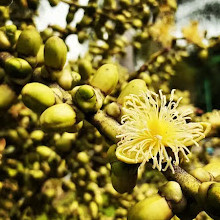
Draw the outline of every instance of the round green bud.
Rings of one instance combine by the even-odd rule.
[[[93,72],[93,68],[92,65],[90,61],[86,59],[80,59],[78,62],[78,71],[81,76],[82,79],[85,80],[89,78]]]
[[[46,66],[56,69],[62,69],[66,61],[67,52],[67,48],[63,40],[60,38],[56,36],[52,36],[54,37],[51,37],[46,41],[44,49],[44,62]]]
[[[111,163],[111,177],[112,185],[117,192],[122,193],[131,192],[136,185],[137,179],[137,169],[139,165],[127,164],[120,161],[116,161]]]
[[[140,72],[139,78],[145,81],[146,84],[149,85],[152,83],[152,79],[151,79],[150,75],[144,72],[142,72],[141,74]]]
[[[33,130],[35,131],[31,132],[30,137],[33,141],[38,141],[39,142],[43,140],[44,136],[44,132],[41,130]]]
[[[5,70],[7,74],[10,78],[10,79],[18,84],[22,84],[27,82],[30,78],[32,73],[32,68],[29,63],[25,60],[20,58],[9,58],[11,59],[7,59],[5,63]]]
[[[53,7],[57,5],[59,5],[57,4],[61,1],[59,0],[48,0],[50,5]]]
[[[129,210],[128,215],[128,220],[151,220],[155,219],[160,220],[170,220],[173,216],[172,210],[170,208],[167,202],[164,198],[157,194],[156,195],[149,197],[141,201],[136,204]]]
[[[133,189],[136,185],[137,177],[135,176],[117,176],[113,173],[111,173],[111,180],[113,188],[119,193],[123,194],[124,193],[131,193]]]
[[[205,204],[206,202],[207,197],[207,193],[210,187],[214,182],[210,181],[211,182],[205,182],[200,185],[198,192],[199,200],[201,204]]]
[[[55,104],[55,96],[52,90],[47,86],[43,84],[36,82],[32,82],[34,83],[29,83],[24,86],[21,92],[22,98],[22,100],[26,106],[36,112],[40,113],[47,109],[49,107]]]
[[[76,91],[74,95],[74,102],[85,112],[95,112],[102,107],[103,102],[103,98],[101,94],[92,87],[88,85],[81,85]]]
[[[216,176],[220,175],[220,161],[216,161],[212,162],[203,167],[204,170],[210,173],[213,177],[218,177]]]
[[[4,84],[0,85],[0,110],[5,110],[9,108],[13,103],[16,97],[16,96],[15,92],[7,85]]]
[[[117,100],[117,104],[118,103],[122,105],[124,104],[125,98],[127,96],[131,94],[133,94],[138,95],[147,90],[147,87],[145,81],[144,81],[140,79],[135,79],[131,81],[130,81],[121,92]]]
[[[105,109],[106,113],[110,116],[114,118],[118,118],[120,116],[121,112],[119,105],[115,102],[111,102],[113,103],[108,104]]]
[[[80,74],[79,74],[76,72],[74,72],[68,69],[64,69],[61,76],[58,79],[58,83],[62,88],[66,90],[70,90],[74,88],[77,84],[78,83],[80,82],[81,78]]]
[[[17,42],[16,48],[18,53],[19,53],[26,56],[36,56],[39,50],[42,43],[42,40],[40,35],[36,29],[32,28],[27,28],[29,29],[24,30],[20,35]]]
[[[38,146],[36,149],[36,152],[40,154],[40,156],[44,158],[55,157],[56,154],[53,150],[46,146],[40,145],[42,146]]]
[[[181,188],[179,184],[180,183],[178,183],[174,181],[170,181],[168,182],[162,186],[161,186],[159,190],[161,195],[165,197],[166,199],[166,200],[177,203],[182,199],[183,195]]]
[[[74,125],[76,121],[76,114],[75,112],[70,105],[66,104],[57,104],[55,105],[50,107],[43,112],[40,117],[40,124],[43,130],[48,131],[59,131],[57,132],[65,131],[69,131]]]
[[[198,192],[199,192],[199,197],[204,207],[206,212],[210,215],[211,213],[211,216],[220,216],[220,208],[219,210],[220,204],[220,183],[212,182],[205,182],[201,184],[201,185]],[[213,218],[216,219],[218,218]]]
[[[190,170],[190,174],[199,180],[199,181],[204,182],[212,181],[213,180],[213,176],[208,172],[202,168],[197,168],[195,169],[191,171]]]
[[[99,218],[98,217],[99,209],[97,204],[93,201],[91,202],[90,202],[89,206],[92,218],[95,219]]]
[[[143,25],[141,20],[139,19],[135,19],[132,21],[132,25],[136,28],[141,28],[142,26]]]
[[[68,25],[69,24],[73,21],[75,14],[76,13],[74,13],[70,11],[69,11],[66,17],[66,21]]]
[[[11,46],[11,44],[5,33],[2,31],[0,31],[0,50],[6,50],[10,48]]]
[[[111,93],[115,88],[117,85],[119,76],[117,66],[113,64],[104,64],[99,68],[91,80],[90,84],[95,87],[99,88],[101,91],[107,95]]]
[[[89,157],[86,152],[80,152],[79,154],[78,152],[77,159],[78,161],[84,163],[85,164],[89,162]]]
[[[62,137],[56,140],[55,145],[56,149],[58,149],[58,150],[63,152],[67,152],[72,148],[72,144],[76,137],[76,134],[74,133],[69,133],[65,132],[62,136]]]

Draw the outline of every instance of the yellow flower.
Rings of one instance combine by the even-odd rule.
[[[179,163],[179,155],[181,152],[188,162],[189,159],[187,155],[191,151],[186,147],[194,144],[198,145],[198,141],[204,138],[206,134],[210,131],[210,127],[209,123],[198,123],[188,122],[191,110],[186,110],[180,114],[177,108],[181,98],[179,98],[177,102],[173,102],[175,90],[172,90],[169,102],[166,101],[166,96],[159,90],[159,95],[148,90],[147,92],[137,96],[138,95],[130,94],[126,98],[125,106],[123,108],[124,114],[121,120],[121,131],[117,138],[120,138],[116,152],[117,158],[123,162],[132,164],[139,163],[143,164],[151,159],[153,160],[153,168],[165,171],[169,167],[174,172],[173,164],[178,165]],[[166,163],[166,164],[163,169],[162,168],[162,163]]]

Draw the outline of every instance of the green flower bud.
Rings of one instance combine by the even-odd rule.
[[[76,134],[74,133],[69,133],[65,132],[62,136],[62,137],[57,140],[56,139],[55,146],[57,150],[58,148],[58,150],[63,152],[67,152],[72,148],[72,144],[76,137]]]
[[[32,73],[32,69],[28,62],[26,60],[19,58],[9,58],[11,59],[7,59],[5,63],[5,70],[7,74],[13,82],[18,83],[16,84],[22,85],[28,82],[30,78]]]
[[[1,85],[0,86],[0,110],[7,110],[13,103],[16,98],[16,94],[15,93],[8,85],[3,84]]]
[[[216,176],[220,175],[220,162],[214,161],[216,162],[212,162],[203,167],[204,170],[210,173],[213,177],[218,177]]]
[[[89,162],[89,156],[84,152],[80,152],[79,154],[78,152],[77,159],[78,161],[83,163],[86,164]]]
[[[130,81],[121,92],[117,100],[117,104],[118,103],[122,105],[124,104],[125,98],[127,96],[131,94],[140,95],[141,93],[146,91],[147,89],[147,87],[144,81],[140,79],[135,79],[131,81]]]
[[[48,131],[57,131],[59,132],[64,131],[68,131],[72,129],[76,121],[76,114],[72,107],[67,104],[57,104],[55,105],[50,107],[43,112],[40,117],[40,124],[43,130]]]
[[[116,161],[118,162],[112,162],[111,167],[112,167],[111,172],[112,170],[111,177],[112,184],[115,190],[120,193],[124,193],[128,192],[130,193],[136,185],[137,179],[137,169],[139,165],[127,164],[120,161]]]
[[[48,0],[51,6],[53,7],[57,5],[59,5],[57,4],[61,1],[59,0]]]
[[[207,196],[207,192],[210,187],[214,182],[210,182],[212,181],[208,182],[205,182],[200,185],[198,192],[199,198],[199,202],[200,200],[201,204],[205,204]]]
[[[9,19],[10,15],[9,17],[9,7],[0,6],[0,22],[4,22],[4,24],[6,20]]]
[[[78,37],[78,40],[81,45],[87,38],[88,40],[88,33],[87,35],[86,31],[82,31],[84,30],[80,31],[77,33]]]
[[[12,45],[14,45],[16,42],[16,35],[17,27],[14,25],[9,25],[5,26],[5,32],[8,38]]]
[[[47,86],[43,84],[36,82],[32,82],[34,83],[29,83],[24,86],[21,92],[22,98],[22,100],[26,106],[36,112],[38,112],[40,113],[47,109],[49,107],[55,104],[55,96],[52,90]]]
[[[17,127],[17,129],[16,129],[19,136],[20,137],[23,139],[28,139],[29,135],[26,129],[22,127]]]
[[[46,66],[56,69],[62,69],[66,61],[67,52],[67,48],[63,40],[60,38],[56,36],[52,36],[54,37],[51,37],[46,41],[44,49],[44,62]]]
[[[98,217],[98,210],[99,212],[98,205],[93,201],[91,202],[90,202],[89,206],[92,218],[95,219],[99,218]]]
[[[143,25],[141,20],[139,19],[133,19],[132,24],[135,28],[141,28],[142,26]]]
[[[41,130],[35,130],[30,134],[30,138],[34,141],[38,141],[39,142],[43,140],[44,136],[44,132]]]
[[[170,220],[173,216],[172,210],[170,208],[167,202],[164,198],[157,194],[156,195],[149,197],[141,201],[136,204],[129,210],[128,215],[128,220],[151,220],[155,219],[160,220]]]
[[[110,116],[114,118],[118,118],[120,116],[121,112],[120,108],[118,104],[114,102],[113,102],[109,104],[108,104],[105,109],[106,113]]]
[[[39,170],[30,170],[29,173],[34,179],[41,179],[46,176],[44,174],[43,171]]]
[[[198,192],[199,194],[200,201],[201,201],[204,207],[206,212],[210,215],[215,217],[212,218],[217,219],[216,216],[220,217],[220,208],[219,210],[220,204],[220,183],[212,182],[205,182],[201,184]]]
[[[64,69],[61,76],[58,79],[58,83],[62,88],[66,90],[70,90],[74,88],[77,84],[78,83],[80,82],[81,78],[80,74],[79,74],[76,72],[74,72],[68,69]]]
[[[0,30],[0,50],[8,50],[11,46],[11,44],[9,40],[4,32]]]
[[[51,28],[47,28],[45,29],[40,33],[43,40],[44,43],[48,38],[49,38],[53,36],[53,29]]]
[[[68,25],[69,24],[73,21],[75,15],[76,14],[71,11],[69,11],[66,17],[66,21]]]
[[[197,168],[195,169],[191,171],[190,170],[190,174],[199,180],[199,181],[204,182],[212,181],[213,180],[213,176],[208,172],[202,168]]]
[[[92,65],[90,61],[86,59],[80,59],[78,62],[78,68],[79,74],[80,74],[82,79],[85,80],[89,78],[93,72],[93,70]]]
[[[56,153],[51,149],[49,147],[45,146],[41,145],[43,146],[39,146],[36,148],[36,152],[40,154],[41,157],[46,158],[44,159],[51,157],[49,158],[54,158],[56,155]]]
[[[107,152],[107,159],[109,163],[117,162],[118,160],[115,154],[115,149],[116,151],[117,145],[115,144],[111,146],[110,147]]]
[[[146,84],[149,85],[152,83],[152,79],[151,79],[150,75],[144,72],[143,72],[139,74],[139,78],[145,81]]]
[[[74,102],[85,112],[95,112],[101,108],[103,103],[103,98],[100,92],[96,90],[92,87],[88,85],[82,85],[84,86],[80,86],[75,92],[75,94],[73,93]]]
[[[180,202],[183,196],[183,194],[180,186],[179,183],[178,183],[174,181],[170,181],[168,182],[162,186],[160,188],[160,194],[166,198],[166,200],[177,203]]]
[[[37,59],[37,66],[42,66],[44,62],[44,45],[41,45],[37,54],[36,61]]]
[[[36,56],[39,50],[42,43],[42,40],[40,35],[37,31],[37,30],[33,28],[29,28],[25,30],[20,34],[20,35],[17,42],[16,48],[18,53],[19,53],[26,56]]]
[[[104,64],[106,65],[102,65],[97,71],[91,80],[90,84],[95,87],[99,88],[101,91],[107,95],[111,93],[115,88],[118,82],[119,75],[118,74],[117,66],[116,66],[113,64]]]

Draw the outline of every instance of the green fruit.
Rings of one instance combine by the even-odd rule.
[[[40,117],[40,124],[43,130],[48,131],[59,131],[57,132],[67,131],[71,130],[71,129],[74,125],[76,121],[76,114],[75,112],[70,105],[66,104],[57,104],[55,105],[50,107],[43,112]]]
[[[56,36],[52,36],[54,37],[51,37],[46,41],[44,49],[44,62],[46,66],[59,70],[61,70],[63,67],[66,61],[67,52],[67,48],[63,40],[60,38]]]
[[[104,64],[106,65],[102,65],[97,71],[91,80],[90,84],[95,87],[99,88],[101,91],[107,95],[111,93],[115,88],[117,85],[119,76],[118,73],[117,66],[116,66],[113,64]]]
[[[52,90],[47,86],[43,84],[35,82],[31,83],[29,83],[24,86],[21,92],[22,98],[22,100],[26,106],[36,112],[38,112],[40,113],[47,109],[49,107],[55,104],[55,96]]]
[[[4,110],[9,108],[13,103],[16,97],[16,96],[15,92],[7,85],[4,84],[0,85],[0,110]]]
[[[136,204],[129,210],[128,215],[128,220],[170,220],[173,216],[172,210],[170,208],[167,202],[164,198],[157,194],[157,195],[152,196],[141,201]]]
[[[22,32],[19,37],[17,43],[16,48],[18,53],[19,53],[26,56],[36,56],[39,50],[42,43],[42,40],[40,35],[37,31],[37,30],[33,28],[30,28],[23,31]]]
[[[81,76],[83,80],[84,80],[88,79],[91,75],[93,71],[92,65],[90,61],[86,59],[82,59],[78,61],[78,69],[79,73]]]
[[[32,68],[29,63],[25,60],[20,58],[9,58],[11,59],[7,59],[5,63],[5,69],[6,73],[12,81],[20,85],[22,85],[28,82],[31,77],[32,73]]]
[[[0,50],[6,50],[10,48],[11,46],[11,44],[5,33],[2,31],[0,31]]]

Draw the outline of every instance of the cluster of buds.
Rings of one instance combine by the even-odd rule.
[[[219,210],[220,203],[219,188],[220,175],[218,157],[206,156],[208,145],[219,147],[219,137],[214,137],[219,135],[218,111],[198,116],[194,107],[190,105],[189,92],[174,91],[169,88],[169,80],[175,74],[174,65],[188,55],[185,48],[178,47],[173,37],[162,39],[169,29],[168,21],[172,22],[176,6],[175,1],[157,1],[123,0],[117,1],[105,0],[101,3],[95,0],[89,1],[88,5],[84,6],[72,1],[64,0],[49,0],[50,6],[56,6],[61,1],[69,5],[69,11],[66,17],[67,25],[65,30],[56,25],[49,27],[40,33],[36,30],[32,19],[38,5],[38,0],[17,0],[13,1],[0,1],[0,71],[0,118],[2,122],[0,133],[0,170],[2,174],[0,180],[0,218],[9,219],[85,219],[150,220],[156,219],[167,220],[175,217],[193,218],[203,209],[212,217],[217,219],[220,215]],[[126,52],[127,47],[131,45],[138,58],[141,48],[156,40],[159,48],[157,52],[147,54],[147,60],[138,70],[131,74],[117,62]],[[76,61],[67,61],[68,48],[64,40],[71,34],[77,34],[79,42],[89,41],[88,53]],[[199,147],[200,142],[209,132],[212,127],[212,133],[202,142],[203,150],[193,158],[190,154],[191,146]],[[82,20],[74,27],[70,26],[76,13],[81,8],[85,10]],[[135,32],[129,40],[126,36],[131,30]],[[201,51],[200,58],[204,58],[206,50]],[[9,25],[5,24],[8,19],[15,23]],[[189,173],[181,169],[179,165],[183,166]],[[186,100],[181,104],[181,95]],[[185,165],[190,159],[192,164]],[[170,15],[164,20],[164,14]],[[194,122],[189,122],[192,116]],[[21,18],[18,22],[16,16]]]

